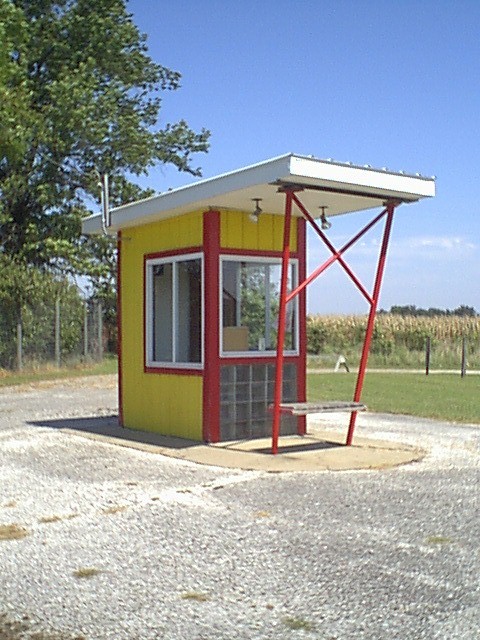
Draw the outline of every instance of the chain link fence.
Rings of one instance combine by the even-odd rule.
[[[107,353],[116,353],[116,328],[109,314],[105,312],[101,301],[93,300],[83,302],[79,300],[74,301],[58,298],[51,301],[23,305],[20,311],[15,312],[10,308],[0,306],[0,369],[11,370],[33,369],[49,365],[57,368],[102,360]]]

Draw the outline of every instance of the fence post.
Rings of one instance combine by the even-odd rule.
[[[22,328],[22,322],[19,320],[17,323],[17,370],[20,371],[23,369],[23,347],[22,343],[23,339]]]
[[[427,336],[426,341],[426,345],[425,366],[425,373],[427,376],[429,375],[430,365],[431,343],[431,338]]]
[[[461,368],[461,376],[463,379],[466,375],[466,337],[462,337],[462,347]]]
[[[98,341],[98,359],[100,362],[103,358],[103,312],[102,303],[99,301],[97,305],[97,325],[98,335],[97,333]]]
[[[55,301],[55,364],[58,369],[61,365],[61,339],[60,334],[61,330],[60,325],[60,299],[58,296]]]
[[[83,348],[84,358],[86,359],[88,355],[88,305],[86,302],[84,305],[84,343]]]

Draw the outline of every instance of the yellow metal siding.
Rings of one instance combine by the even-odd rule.
[[[244,249],[262,251],[282,251],[283,245],[283,230],[284,216],[262,213],[257,223],[251,221],[247,212],[231,211],[221,211],[221,247],[231,249]],[[291,251],[297,251],[297,219],[293,217],[291,227]]]
[[[168,250],[201,245],[203,240],[203,217],[201,212],[195,212],[177,218],[126,229],[122,233],[121,279],[122,293],[121,299],[122,329],[122,378],[124,425],[129,428],[153,431],[198,440],[202,440],[202,375],[170,375],[144,372],[144,255]]]

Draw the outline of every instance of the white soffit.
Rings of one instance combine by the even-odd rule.
[[[181,215],[192,211],[216,208],[250,211],[254,208],[253,198],[262,198],[261,209],[268,213],[284,215],[285,196],[278,191],[279,186],[289,184],[302,186],[303,190],[298,193],[298,197],[313,217],[320,216],[320,206],[325,206],[327,216],[339,215],[382,206],[388,200],[411,202],[435,195],[435,182],[433,178],[429,178],[345,164],[292,154],[288,154],[270,160],[154,196],[150,198],[119,207],[111,212],[112,223],[109,232]],[[102,231],[101,214],[97,214],[83,220],[83,233],[98,233]],[[293,215],[301,215],[295,205]]]

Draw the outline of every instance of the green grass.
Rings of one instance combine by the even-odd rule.
[[[452,539],[448,537],[438,535],[434,535],[432,536],[428,536],[425,541],[429,544],[442,545],[449,544],[453,543],[453,539]]]
[[[181,594],[181,598],[185,600],[189,600],[199,602],[205,602],[209,600],[210,599],[208,595],[202,592],[188,591],[190,592],[185,592]]]
[[[426,376],[422,374],[400,373],[381,373],[373,372],[366,375],[362,399],[370,411],[412,415],[456,422],[468,422],[480,424],[480,376],[468,376],[462,379],[459,375],[450,375],[446,374]],[[352,400],[356,379],[356,374],[334,373],[308,374],[308,399],[313,400]]]
[[[0,387],[5,386],[14,386],[48,380],[52,380],[97,375],[117,374],[117,359],[114,357],[107,357],[101,362],[97,363],[77,365],[58,369],[47,365],[44,367],[32,370],[27,369],[21,372],[9,372],[4,370],[0,370]]]
[[[293,617],[287,617],[283,619],[284,624],[290,629],[297,630],[311,631],[315,628],[313,624],[307,620],[301,618]]]

